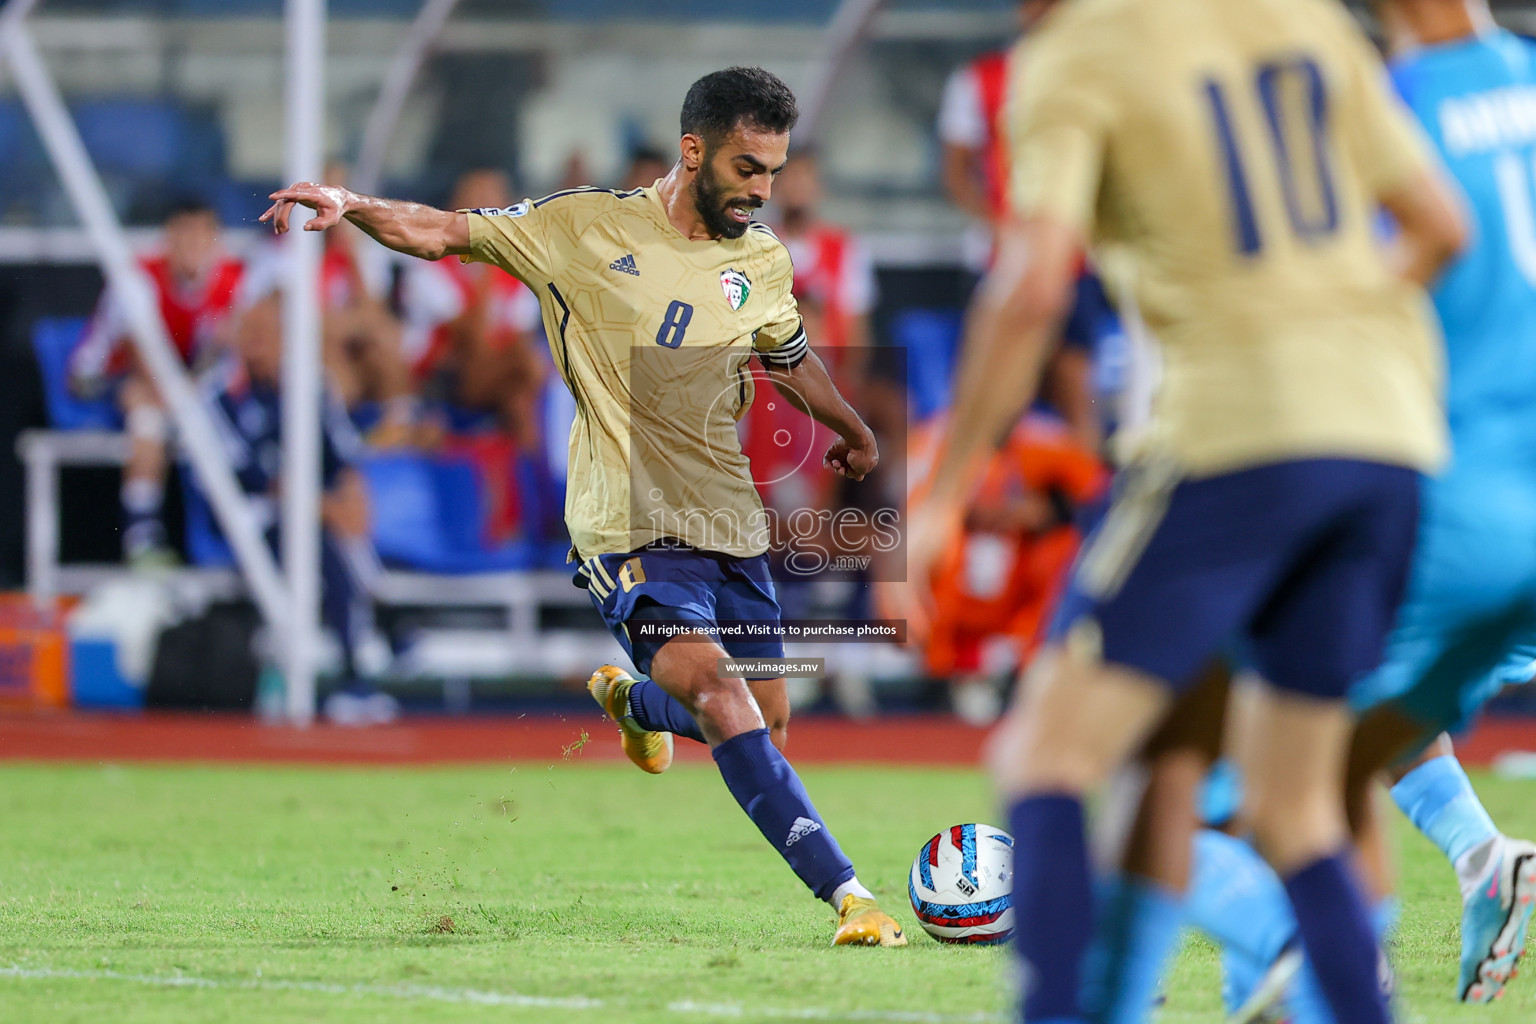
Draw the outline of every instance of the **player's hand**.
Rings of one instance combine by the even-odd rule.
[[[949,498],[931,497],[911,505],[905,546],[907,563],[905,582],[889,584],[884,596],[890,603],[890,617],[906,619],[909,644],[924,644],[928,639],[934,614],[931,580],[934,568],[962,528],[964,511],[959,502]]]
[[[268,197],[275,202],[258,220],[263,223],[271,222],[276,234],[281,235],[288,230],[290,213],[295,206],[302,206],[316,211],[316,216],[304,224],[305,231],[321,231],[338,224],[347,210],[352,194],[344,187],[305,182],[301,182],[273,193]]]
[[[866,431],[863,437],[853,439],[841,438],[830,447],[824,457],[824,466],[841,475],[857,481],[862,479],[876,468],[879,461],[878,447],[873,434]]]

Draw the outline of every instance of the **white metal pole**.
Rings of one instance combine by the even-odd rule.
[[[367,120],[353,175],[353,186],[358,192],[374,194],[380,185],[387,150],[407,98],[428,52],[459,0],[426,0],[408,30],[387,71],[378,97]]]
[[[320,551],[320,421],[321,387],[319,270],[321,254],[321,234],[301,230],[308,213],[296,210],[287,244],[287,278],[284,303],[282,532],[283,555],[292,599],[293,627],[285,650],[285,672],[288,719],[296,725],[309,725],[315,714],[315,677],[318,646]],[[325,0],[286,0],[286,168],[289,181],[319,181],[322,173],[324,105]]]
[[[20,24],[23,19],[36,7],[38,0],[10,0],[3,10],[0,10],[0,36],[3,36]]]
[[[825,35],[826,45],[816,77],[810,88],[802,94],[801,111],[798,127],[807,139],[814,141],[821,126],[821,120],[837,79],[846,65],[851,54],[864,40],[876,16],[887,0],[841,0]]]
[[[28,589],[38,608],[51,608],[58,594],[57,572],[59,545],[59,515],[60,511],[58,465],[54,452],[44,445],[30,443],[25,433],[17,446],[26,466],[25,490],[26,498],[27,532],[26,544]]]
[[[0,22],[0,46],[9,58],[17,85],[72,203],[84,223],[109,285],[124,304],[131,336],[177,426],[180,443],[188,455],[265,618],[281,630],[287,626],[287,594],[252,511],[216,441],[217,433],[209,412],[197,394],[167,334],[152,287],[139,268],[69,112],[41,60],[31,36],[19,21]]]

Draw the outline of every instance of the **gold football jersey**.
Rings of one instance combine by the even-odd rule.
[[[787,250],[768,227],[754,224],[739,239],[689,240],[670,223],[654,186],[626,192],[587,188],[566,191],[499,210],[469,211],[471,252],[463,258],[495,264],[522,280],[538,295],[554,362],[575,399],[577,411],[570,438],[565,517],[579,557],[634,551],[653,542],[673,541],[742,558],[765,552],[768,540],[767,520],[735,427],[753,399],[753,377],[747,365],[753,354],[803,352],[806,342],[792,287],[793,270]]]
[[[1379,199],[1433,164],[1427,144],[1393,94],[1376,53],[1337,0],[1065,0],[1016,53],[1009,111],[1015,208],[1022,214],[1047,214],[1083,229],[1131,272],[1112,284],[1128,290],[1160,344],[1163,372],[1148,439],[1192,475],[1220,473],[1266,462],[1305,457],[1346,457],[1431,469],[1444,452],[1440,338],[1424,293],[1390,271],[1377,235]]]

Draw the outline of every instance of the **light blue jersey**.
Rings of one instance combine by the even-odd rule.
[[[1447,402],[1454,454],[1449,468],[1426,488],[1415,566],[1384,665],[1356,687],[1351,697],[1359,708],[1393,698],[1433,731],[1460,725],[1507,682],[1527,679],[1536,639],[1536,45],[1502,30],[1418,50],[1393,63],[1393,78],[1465,193],[1472,230],[1468,249],[1447,271],[1432,294],[1444,326],[1447,351]]]
[[[1444,327],[1448,352],[1448,411],[1459,459],[1480,456],[1487,431],[1499,427],[1536,441],[1536,44],[1501,30],[1467,40],[1418,50],[1391,65],[1398,90],[1427,131],[1466,196],[1472,227],[1470,247],[1448,270],[1432,294]],[[1536,444],[1526,444],[1518,451],[1502,450],[1500,459],[1526,455],[1528,464],[1536,467]]]

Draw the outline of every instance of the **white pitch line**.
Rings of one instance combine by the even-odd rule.
[[[346,996],[372,996],[409,1001],[413,1000],[521,1008],[551,1008],[571,1010],[603,1010],[609,1006],[603,999],[583,997],[551,997],[440,986],[352,984],[258,979],[222,980],[183,975],[132,974],[108,970],[77,970],[13,966],[0,967],[0,979],[118,981],[154,987],[241,991],[294,991]],[[668,1004],[666,1011],[682,1015],[703,1015],[715,1017],[845,1021],[884,1021],[899,1024],[996,1024],[1005,1018],[995,1014],[945,1014],[905,1011],[839,1010],[817,1007],[781,1008],[681,1001]]]
[[[129,974],[110,970],[90,971],[12,966],[0,969],[0,977],[30,980],[112,980],[156,987],[219,990],[297,991],[336,995],[357,995],[380,996],[405,1000],[422,1000],[531,1008],[600,1009],[605,1005],[602,1000],[580,997],[546,997],[458,988],[412,985],[376,985],[254,979],[234,981],[225,981],[182,975],[155,975]]]
[[[739,1004],[716,1004],[682,1001],[669,1004],[667,1010],[681,1014],[703,1014],[732,1018],[765,1017],[775,1019],[894,1022],[892,1024],[998,1024],[1006,1018],[997,1014],[941,1014],[918,1011],[838,1010],[824,1008],[777,1009],[757,1007],[745,1007]]]

